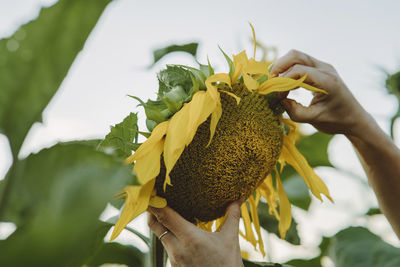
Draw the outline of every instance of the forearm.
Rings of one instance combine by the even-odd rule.
[[[400,150],[395,146],[391,140],[379,127],[369,114],[365,114],[351,134],[347,136],[355,148],[367,175],[369,182],[376,194],[382,211],[388,219],[397,235],[400,237],[400,209],[398,205],[400,202]]]

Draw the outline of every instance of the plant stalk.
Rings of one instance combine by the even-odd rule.
[[[151,267],[164,267],[166,262],[166,260],[164,260],[164,248],[161,242],[158,238],[153,232],[152,234],[150,251],[151,261]]]

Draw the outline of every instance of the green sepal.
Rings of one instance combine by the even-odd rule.
[[[147,119],[154,121],[158,123],[162,122],[168,119],[172,114],[169,110],[167,105],[166,104],[163,100],[159,100],[153,101],[154,100],[149,100],[145,103],[139,98],[135,96],[129,95],[128,96],[140,102],[140,104],[139,105],[144,107]]]
[[[189,66],[183,65],[176,65],[185,68],[193,74],[199,82],[199,88],[206,90],[205,81],[207,78],[206,74],[202,71],[198,69]]]
[[[176,86],[181,86],[187,94],[189,92],[192,86],[192,81],[190,77],[190,72],[186,69],[178,65],[167,65],[167,68],[159,72],[157,76],[159,81],[159,88],[158,95],[162,96],[171,90]]]
[[[121,123],[111,126],[110,133],[106,135],[105,139],[98,145],[98,150],[111,153],[119,157],[126,157],[130,156],[135,147],[133,144],[137,142],[138,136],[138,129],[137,120],[138,122],[137,114],[131,112]]]
[[[224,52],[220,46],[219,47],[220,51],[222,52],[228,64],[229,68],[229,75],[232,80],[233,75],[235,71],[234,65],[232,59]]]
[[[206,77],[210,77],[210,76],[214,75],[214,70],[211,65],[208,56],[207,59],[207,65],[204,65],[198,62],[200,69],[206,76]]]
[[[152,132],[155,127],[157,126],[157,122],[156,122],[152,120],[146,119],[146,126],[149,131]]]

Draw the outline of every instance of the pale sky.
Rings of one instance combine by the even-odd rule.
[[[363,0],[349,1],[294,0],[268,1],[257,0],[245,1],[230,0],[216,1],[148,1],[116,0],[108,6],[86,44],[71,68],[59,91],[43,114],[44,123],[34,125],[20,155],[22,157],[61,141],[96,137],[100,138],[107,134],[110,125],[120,122],[129,112],[138,111],[144,116],[142,110],[136,108],[137,103],[125,95],[132,94],[145,99],[154,97],[157,90],[156,72],[167,63],[195,64],[188,55],[177,54],[166,57],[151,70],[145,69],[152,61],[152,50],[172,43],[184,43],[199,40],[199,59],[204,62],[208,54],[212,64],[216,65],[219,72],[228,70],[218,48],[218,44],[229,54],[237,53],[244,49],[251,49],[249,21],[255,26],[258,41],[277,46],[282,56],[293,47],[334,65],[346,83],[361,103],[378,121],[384,130],[388,131],[388,120],[397,108],[395,98],[386,95],[383,87],[385,75],[378,68],[394,71],[400,69],[400,2]],[[332,234],[350,223],[364,225],[390,242],[398,244],[388,225],[383,218],[375,222],[364,222],[356,218],[375,202],[372,193],[353,180],[335,171],[322,168],[317,170],[327,183],[335,200],[335,204],[313,202],[310,213],[295,209],[294,216],[301,221],[299,228],[307,249],[318,243],[320,234]],[[0,38],[9,36],[21,25],[37,16],[40,6],[55,1],[31,0],[0,0]],[[331,160],[336,166],[363,176],[363,172],[350,144],[342,135],[333,139],[329,149]],[[304,251],[290,247],[280,251],[281,243],[272,239],[273,260],[281,261],[293,256],[300,256]],[[10,163],[8,145],[4,136],[0,135],[0,179],[4,175]],[[292,96],[302,101],[309,99],[308,94],[295,92]],[[400,127],[398,122],[396,129],[400,139]]]

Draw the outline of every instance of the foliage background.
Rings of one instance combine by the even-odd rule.
[[[227,1],[209,2],[205,1],[189,4],[178,1],[139,1],[119,0],[109,4],[69,70],[60,71],[61,83],[59,90],[43,114],[43,123],[34,124],[19,154],[20,159],[62,141],[102,138],[109,130],[109,126],[120,121],[132,111],[137,111],[136,103],[125,96],[133,93],[143,99],[153,97],[157,87],[155,73],[167,63],[195,64],[191,56],[179,53],[164,58],[151,69],[146,68],[152,63],[152,50],[174,43],[200,42],[198,57],[203,63],[209,55],[211,63],[225,71],[225,63],[217,48],[217,44],[231,54],[250,47],[248,21],[254,23],[259,41],[279,47],[281,55],[294,47],[334,65],[361,103],[377,120],[384,129],[389,132],[390,119],[396,113],[398,104],[396,98],[388,95],[384,89],[385,74],[382,68],[393,74],[399,68],[400,38],[398,34],[400,20],[397,15],[400,5],[397,1],[336,1],[332,2],[310,1],[287,1],[277,4],[273,1]],[[376,207],[376,201],[371,191],[366,185],[364,174],[349,143],[341,136],[335,136],[329,146],[329,159],[339,170],[320,166],[317,171],[326,180],[336,204],[312,202],[308,213],[298,208],[294,210],[302,246],[294,246],[265,233],[270,260],[280,262],[295,258],[313,257],[319,254],[317,247],[321,240],[321,235],[330,236],[351,225],[362,225],[397,247],[399,243],[382,215],[363,217],[370,207]],[[67,55],[42,45],[41,42],[58,47],[77,37],[76,31],[69,32],[62,28],[85,18],[96,20],[95,8],[82,6],[82,9],[73,10],[70,17],[56,17],[55,22],[45,25],[53,31],[50,37],[41,36],[39,31],[31,41],[39,44],[38,52],[33,55],[40,61],[58,60],[72,63],[73,58],[65,59]],[[1,0],[0,5],[0,38],[8,38],[23,24],[37,17],[41,5],[52,5],[55,1],[32,0],[15,1]],[[22,126],[29,129],[28,115],[40,116],[31,113],[31,109],[35,104],[28,94],[23,93],[14,100],[5,99],[6,84],[0,83],[0,110],[6,106],[20,108],[0,118],[3,132],[6,124],[15,123],[17,128]],[[3,79],[22,71],[21,65],[4,64],[5,53],[18,53],[19,45],[26,39],[20,34],[5,42],[0,55]],[[0,134],[0,179],[4,177],[12,162],[9,144],[5,136]],[[15,76],[11,81],[18,81],[19,88],[28,88],[37,70],[27,63],[24,68],[26,74],[22,77]],[[70,171],[68,167],[56,164],[64,160],[61,155],[66,147],[58,146],[50,151],[42,151],[47,157],[56,158],[53,169]],[[118,241],[122,243],[134,243],[144,252],[147,246],[131,233],[125,233]],[[0,239],[5,239],[15,228],[14,224],[0,223]],[[72,144],[79,147],[81,158],[86,159],[94,156],[84,144]],[[142,216],[131,226],[148,235]],[[116,210],[109,206],[100,218],[106,219],[116,214]],[[98,16],[108,1],[87,1],[98,7]],[[306,103],[310,99],[309,95],[297,92],[292,95]],[[42,231],[35,226],[41,225],[41,218],[33,216],[31,229]],[[129,247],[120,255],[129,255],[141,252]],[[51,212],[51,206],[43,202],[40,213]],[[85,199],[87,192],[76,192],[76,200]],[[49,81],[37,77],[36,87]],[[51,78],[55,68],[42,70]],[[324,266],[332,266],[331,259],[324,258]],[[57,90],[59,83],[50,83],[51,90]],[[62,225],[57,225],[52,231],[60,233]],[[400,135],[400,128],[395,126],[395,137]],[[71,220],[83,215],[70,213]],[[305,126],[304,131],[311,134],[313,129]],[[97,181],[89,181],[86,186],[90,188]],[[259,254],[250,254],[255,259],[261,259]],[[62,182],[55,181],[54,188],[58,188]],[[139,121],[140,128],[144,130],[144,121]],[[24,204],[12,205],[23,210]],[[86,1],[70,1],[79,5]],[[41,172],[34,177],[46,177]],[[243,242],[242,247],[252,249]],[[114,163],[108,163],[111,171]],[[82,162],[79,157],[75,157],[77,162]],[[102,201],[112,193],[108,192]],[[14,202],[24,202],[17,198]],[[71,244],[79,241],[71,239]],[[107,158],[98,160],[113,161]],[[58,156],[51,156],[52,151]],[[52,203],[57,210],[57,203]],[[101,158],[105,156],[94,153]]]

